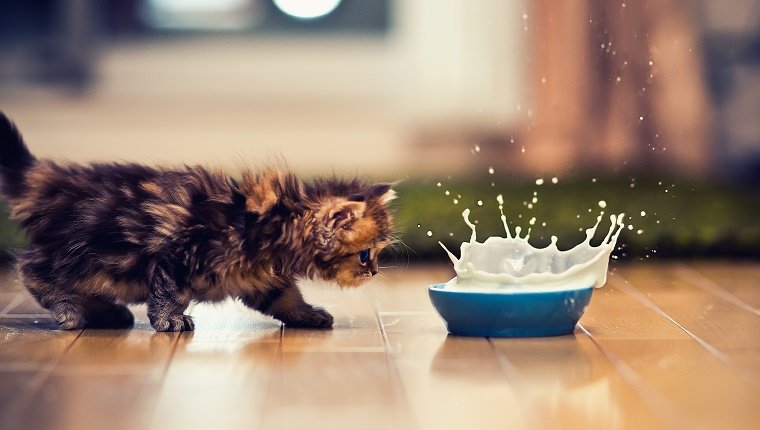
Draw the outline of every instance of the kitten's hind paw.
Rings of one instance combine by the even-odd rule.
[[[187,315],[172,315],[165,319],[162,319],[151,321],[151,324],[156,331],[163,332],[169,332],[192,331],[194,330],[194,324],[191,317]]]
[[[51,314],[61,330],[72,330],[84,328],[86,324],[86,321],[84,317],[82,308],[80,306],[65,302],[61,302],[51,307]]]
[[[284,315],[280,319],[287,327],[300,328],[307,328],[328,329],[332,327],[334,320],[332,315],[324,309],[315,307],[309,307],[311,308],[294,310]]]

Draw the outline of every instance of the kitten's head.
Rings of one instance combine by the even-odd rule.
[[[346,183],[315,184],[315,187],[325,187],[331,189],[320,196],[318,208],[315,213],[315,224],[312,232],[315,242],[314,266],[319,277],[329,280],[335,280],[341,287],[355,287],[372,278],[379,271],[378,254],[392,242],[392,216],[388,206],[395,196],[390,184],[379,184],[368,186],[362,186],[355,182]]]

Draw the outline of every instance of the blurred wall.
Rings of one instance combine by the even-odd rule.
[[[329,16],[304,32],[296,20],[279,29],[262,26],[265,31],[234,30],[129,32],[139,24],[138,0],[112,1],[108,16],[91,12],[107,5],[93,0],[38,1],[25,3],[41,31],[20,31],[13,23],[17,18],[4,13],[0,41],[0,106],[14,117],[39,155],[76,160],[128,160],[177,163],[262,164],[285,158],[294,169],[307,173],[331,171],[388,177],[433,176],[489,171],[527,175],[644,172],[680,173],[700,177],[736,172],[760,158],[760,134],[756,126],[760,108],[756,102],[760,32],[756,2],[733,0],[612,2],[588,0],[567,4],[547,0],[515,1],[390,1],[387,23],[363,32],[350,25],[332,25]],[[250,0],[251,24],[258,9],[274,7],[269,0]]]
[[[258,37],[243,33],[194,33],[153,37],[122,37],[100,40],[92,84],[81,93],[31,84],[21,79],[6,78],[2,88],[2,105],[18,122],[32,146],[40,155],[75,160],[135,160],[153,162],[212,162],[235,165],[244,162],[264,163],[284,157],[295,169],[310,173],[332,171],[398,176],[414,173],[466,168],[466,158],[445,166],[430,163],[420,170],[414,143],[419,129],[447,127],[511,126],[518,122],[522,87],[520,3],[484,0],[471,5],[467,0],[443,1],[394,2],[390,31],[384,35],[349,32],[309,34],[270,34]]]

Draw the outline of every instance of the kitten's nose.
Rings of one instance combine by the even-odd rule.
[[[378,270],[373,268],[371,268],[370,271],[371,275],[374,276],[378,273]]]

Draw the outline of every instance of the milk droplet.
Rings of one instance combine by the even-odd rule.
[[[533,208],[533,204],[531,203],[530,203],[527,205],[528,209],[532,209]]]
[[[482,200],[478,200],[477,203],[478,206],[482,206],[483,204]]]
[[[436,185],[437,187],[441,187],[442,185],[441,181],[440,183],[439,181]]]
[[[459,202],[458,199],[453,199],[453,202],[456,206]]]
[[[500,206],[504,204],[503,196],[504,195],[500,194],[498,195],[497,195],[496,199]]]
[[[558,177],[553,177],[551,180],[551,181],[553,184],[557,184],[558,182]]]
[[[533,197],[532,199],[532,203],[534,204],[538,202],[538,198],[537,197]]]
[[[475,152],[480,152],[481,149],[479,145],[475,145],[474,148]]]
[[[446,190],[445,193],[446,196],[450,195],[450,191],[448,190]]]
[[[541,226],[542,225],[544,227],[546,227],[547,223],[546,225],[546,222],[542,222]]]
[[[643,230],[639,229],[638,231],[637,229],[637,234],[639,234],[639,235],[643,233]]]
[[[645,211],[641,211],[640,214],[640,216],[644,217],[645,215],[646,217],[646,213]]]
[[[536,223],[536,219],[537,218],[533,217],[529,220],[529,224],[532,225],[534,225]]]
[[[592,178],[592,182],[595,183],[597,182],[597,178]]]
[[[524,145],[521,149],[521,152],[524,153],[525,153],[525,149]]]
[[[644,117],[642,116],[640,116],[639,119],[641,121],[643,121]]]
[[[428,230],[426,234],[427,234],[428,237],[432,237],[433,233],[432,231]]]
[[[606,201],[602,200],[601,199],[598,203],[598,206],[601,208],[606,208],[607,204]]]
[[[454,234],[452,233],[454,232],[450,232],[449,235],[451,237],[453,237]]]
[[[496,172],[495,171],[493,167],[489,167],[488,169],[488,173],[492,175]]]
[[[633,229],[633,225],[630,224],[627,226],[628,230],[632,231]]]
[[[544,179],[542,178],[540,178],[535,181],[536,186],[537,185],[542,185],[544,183]]]

